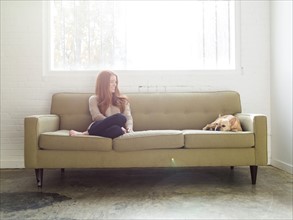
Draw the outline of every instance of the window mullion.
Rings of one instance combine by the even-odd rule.
[[[203,43],[202,41],[203,47],[203,65],[205,65],[205,3],[206,2],[202,1],[202,24],[203,28],[202,33],[203,31]]]
[[[231,17],[230,4],[232,2],[228,1],[228,17],[227,15],[228,21],[228,54],[229,64],[231,64],[231,44],[230,33],[231,29],[230,24],[231,26],[230,19]]]
[[[63,1],[61,1],[61,5],[62,21],[62,42],[61,42],[63,46],[63,55],[62,53],[63,59],[63,65],[66,65],[66,55],[65,57],[66,52],[65,50],[66,46],[65,43],[66,45],[65,38],[65,21],[64,10]]]
[[[216,67],[218,64],[218,15],[217,0],[215,3],[215,51],[216,57],[215,55],[216,61]]]
[[[87,41],[88,45],[88,59],[87,59],[88,61],[87,66],[92,66],[89,64],[91,64],[90,60],[91,62],[91,19],[90,19],[86,18],[88,19],[87,25],[88,23],[88,43]],[[89,16],[89,18],[91,18],[92,14],[91,13],[90,7],[91,9],[90,4],[92,2],[88,2],[87,13]]]

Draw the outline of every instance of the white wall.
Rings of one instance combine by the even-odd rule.
[[[292,149],[292,24],[292,1],[273,1],[271,4],[271,100],[272,134],[271,142],[272,144],[272,165],[276,166],[293,174]]]
[[[1,120],[1,167],[23,167],[23,148],[24,136],[23,125],[24,117],[28,115],[49,113],[50,105],[50,100],[52,93],[61,91],[94,92],[95,75],[42,76],[42,3],[38,1],[1,1]],[[148,74],[141,72],[118,72],[121,84],[122,92],[147,91],[188,91],[211,90],[235,90],[240,93],[242,100],[242,108],[243,112],[267,114],[270,129],[270,34],[270,25],[269,21],[270,7],[269,1],[241,1],[241,61],[242,71],[233,74],[226,72],[217,74],[172,72],[173,73],[159,72]]]

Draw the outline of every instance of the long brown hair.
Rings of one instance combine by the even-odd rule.
[[[96,95],[98,99],[98,107],[101,112],[104,116],[107,109],[110,105],[111,104],[115,106],[119,107],[120,111],[124,112],[127,99],[126,97],[121,95],[118,86],[118,77],[114,72],[107,70],[103,70],[105,71],[100,72],[97,78],[96,83]],[[116,92],[112,93],[109,88],[110,84],[110,80],[111,76],[115,76],[116,78],[116,84],[115,91]]]

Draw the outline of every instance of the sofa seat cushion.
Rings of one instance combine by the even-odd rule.
[[[51,150],[65,150],[88,151],[111,151],[112,149],[112,139],[108,138],[105,138],[97,136],[82,135],[78,136],[69,136],[69,131],[67,130],[57,130],[59,131],[51,132],[47,132],[40,134],[39,145],[40,149]]]
[[[182,148],[184,145],[184,139],[182,131],[174,130],[149,130],[145,131],[139,131],[125,134],[113,140],[113,149],[116,151],[135,151],[153,149],[167,149]]]
[[[254,140],[254,136],[253,132],[230,132],[214,131],[192,130],[184,130],[183,132],[185,139],[185,148],[250,148],[254,146],[255,145]]]

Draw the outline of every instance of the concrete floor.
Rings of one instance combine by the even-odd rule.
[[[228,167],[215,167],[174,169],[123,169],[119,170],[83,169],[66,169],[63,178],[58,169],[44,170],[44,184],[42,190],[38,190],[33,170],[18,169],[12,170],[0,170],[1,176],[1,219],[52,219],[65,220],[78,219],[292,219],[293,215],[292,210],[292,175],[270,166],[265,167],[259,167],[256,186],[251,184],[249,167],[235,167],[233,171]]]

